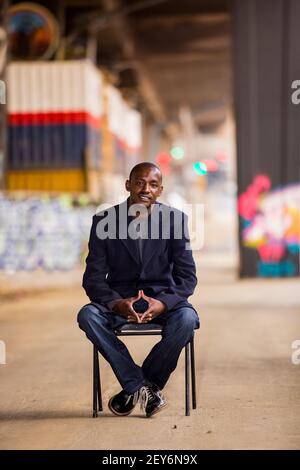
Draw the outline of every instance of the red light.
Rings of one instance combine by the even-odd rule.
[[[214,172],[218,171],[218,163],[214,160],[204,159],[206,160],[202,160],[202,161],[206,166],[208,172]]]
[[[164,174],[169,174],[170,172],[171,155],[167,152],[161,152],[157,154],[156,158],[156,162],[157,164],[161,169]]]
[[[159,164],[157,165],[165,166],[169,165],[171,160],[171,157],[169,153],[165,152],[159,152],[156,157],[156,162]]]
[[[219,151],[218,153],[217,151],[216,158],[215,156],[216,160],[217,160],[222,163],[226,161],[227,160],[227,156],[225,152],[221,151]]]

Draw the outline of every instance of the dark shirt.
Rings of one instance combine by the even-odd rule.
[[[145,244],[147,240],[147,239],[140,237],[139,236],[136,240],[137,245],[138,243],[138,248],[140,257],[140,261],[142,264],[143,257],[143,253]],[[109,309],[109,310],[113,310],[114,305],[119,301],[114,300],[114,301],[109,302],[106,304]],[[141,227],[141,231],[143,230]]]

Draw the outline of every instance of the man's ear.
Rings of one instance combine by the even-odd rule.
[[[163,186],[161,186],[160,189],[159,196],[162,194],[163,190]]]
[[[126,190],[129,192],[130,192],[130,181],[128,180],[126,180],[125,185]]]

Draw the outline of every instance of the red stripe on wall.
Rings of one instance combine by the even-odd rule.
[[[98,129],[101,127],[101,118],[98,118],[88,113],[83,111],[79,112],[73,112],[56,112],[34,113],[10,113],[8,116],[8,121],[9,125],[20,125],[24,126],[28,125],[71,124],[86,124]]]

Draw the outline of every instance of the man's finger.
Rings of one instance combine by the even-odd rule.
[[[152,309],[150,308],[145,312],[144,313],[141,318],[141,321],[144,321],[145,319],[150,320],[152,319],[153,313]]]
[[[139,290],[137,295],[136,296],[131,298],[130,303],[132,306],[132,303],[138,300],[142,297],[142,292],[144,291],[140,290]]]
[[[131,321],[138,322],[139,319],[138,319],[137,315],[129,313],[127,317],[128,321]]]
[[[137,323],[136,318],[132,317],[128,317],[127,320],[128,322],[132,322],[136,323],[136,321]]]
[[[148,300],[148,303],[151,298],[146,295],[142,289],[141,293],[142,291],[142,298],[144,298],[147,302]]]
[[[153,318],[151,317],[146,317],[140,322],[143,323],[147,323],[151,321],[152,321]]]
[[[133,317],[135,321],[139,323],[139,316],[132,307],[129,307],[129,312],[128,316],[132,317],[132,319]]]
[[[151,319],[150,317],[146,317],[142,319],[141,323],[146,323],[152,320]]]
[[[137,296],[130,298],[128,303],[128,307],[131,313],[133,313],[135,315],[138,313],[134,310],[133,305],[133,303],[139,300],[142,296],[142,291],[140,290],[137,295]]]
[[[151,306],[150,305],[146,311],[145,311],[143,315],[152,314],[153,312],[153,307]]]

